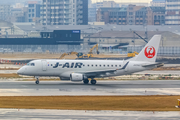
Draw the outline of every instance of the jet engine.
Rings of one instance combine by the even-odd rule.
[[[82,74],[77,73],[73,73],[71,74],[70,75],[70,80],[73,81],[81,81],[85,79],[85,76]]]

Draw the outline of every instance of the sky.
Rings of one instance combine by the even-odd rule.
[[[130,3],[136,3],[134,2],[141,3],[151,3],[149,2],[153,0],[113,0],[116,2],[125,3],[129,2]],[[98,2],[103,1],[103,0],[92,0],[92,2],[96,2],[97,1]],[[111,0],[104,0],[106,1],[113,1]]]

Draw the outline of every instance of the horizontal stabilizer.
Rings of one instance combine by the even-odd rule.
[[[157,67],[160,67],[165,65],[162,63],[155,63],[153,64],[145,64],[141,66],[144,67],[149,67],[157,65]]]

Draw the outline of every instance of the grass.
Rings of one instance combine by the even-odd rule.
[[[0,78],[21,78],[21,76],[17,75],[19,74],[13,73],[7,74],[9,73],[5,74],[7,73],[2,73],[1,75],[0,73]]]
[[[28,109],[56,109],[77,110],[114,110],[135,111],[179,111],[180,109],[175,108],[175,105],[177,105],[177,101],[180,97],[180,96],[24,96],[10,97],[6,96],[4,97],[0,97],[0,108],[7,108]]]
[[[19,68],[11,68],[3,67],[5,68],[0,68],[0,70],[19,70]]]

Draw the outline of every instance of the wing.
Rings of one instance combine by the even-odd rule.
[[[116,69],[110,69],[108,70],[103,70],[91,71],[79,72],[77,73],[81,73],[87,76],[87,77],[92,76],[90,77],[97,76],[102,76],[107,74],[108,72],[110,74],[116,72]]]

